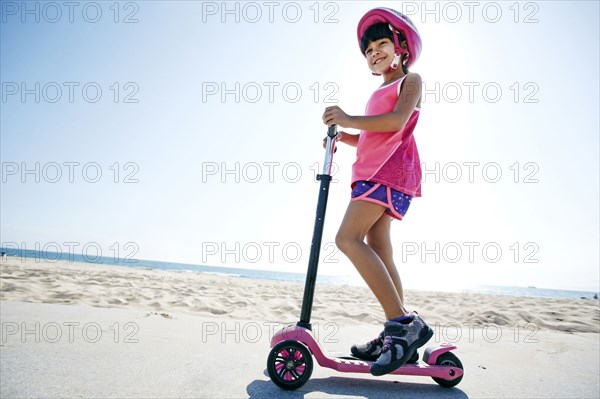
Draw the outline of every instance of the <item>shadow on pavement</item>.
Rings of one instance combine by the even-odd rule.
[[[372,399],[379,398],[413,398],[417,397],[434,398],[468,399],[467,395],[456,387],[450,389],[441,387],[433,382],[416,383],[410,382],[398,382],[386,380],[377,381],[358,377],[329,377],[325,378],[311,378],[305,385],[294,391],[287,391],[280,388],[269,380],[254,380],[247,387],[248,396],[253,399],[292,398],[302,398],[313,392],[319,392],[346,397],[364,397]]]

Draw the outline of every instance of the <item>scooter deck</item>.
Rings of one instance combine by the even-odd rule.
[[[350,354],[345,353],[341,352],[327,352],[326,355],[331,358],[336,358],[344,360],[349,360],[364,361],[364,359],[361,359]]]
[[[317,363],[324,367],[334,369],[343,372],[370,373],[370,367],[373,361],[360,359],[354,356],[342,353],[328,352],[330,353],[315,356]],[[437,377],[447,377],[451,368],[447,366],[442,366],[432,365],[422,362],[408,363],[393,371],[389,374],[426,376]],[[457,369],[452,372],[452,376],[456,375],[455,379],[462,374],[462,370]]]

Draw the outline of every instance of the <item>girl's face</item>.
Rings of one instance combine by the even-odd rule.
[[[382,74],[388,71],[391,64],[394,58],[394,43],[388,38],[381,39],[370,42],[365,52],[365,56],[370,70],[374,73]]]
[[[388,71],[394,59],[395,53],[395,47],[393,42],[388,37],[370,42],[365,52],[365,56],[369,67],[372,72],[383,75]],[[401,46],[404,50],[408,47],[406,41],[402,41]],[[398,70],[402,70],[399,66]]]

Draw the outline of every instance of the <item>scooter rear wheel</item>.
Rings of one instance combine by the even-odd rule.
[[[287,390],[295,390],[305,384],[309,379],[312,373],[313,365],[312,356],[309,350],[301,343],[294,340],[286,340],[279,343],[273,347],[269,354],[267,362],[267,371],[272,381],[281,388]]]
[[[450,352],[446,352],[439,356],[436,361],[436,365],[452,366],[463,370],[463,366],[458,357]],[[459,377],[452,380],[448,380],[440,378],[432,377],[433,380],[441,386],[449,388],[458,385],[462,379],[464,374]]]

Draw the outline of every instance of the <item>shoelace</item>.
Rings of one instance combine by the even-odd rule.
[[[389,335],[384,337],[382,351],[383,352],[388,350],[392,344],[392,336]]]

